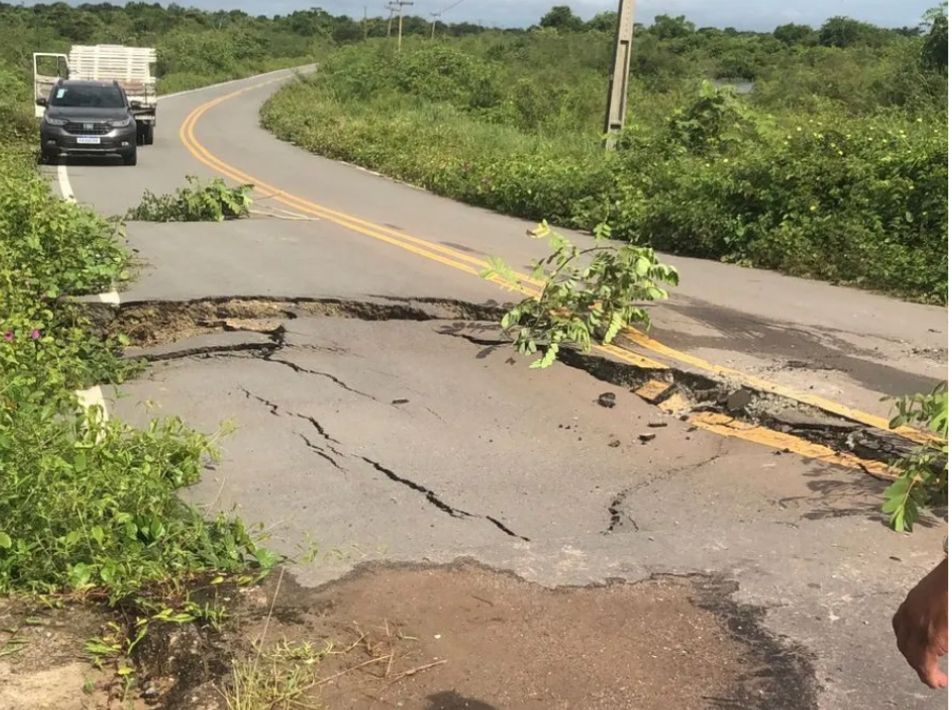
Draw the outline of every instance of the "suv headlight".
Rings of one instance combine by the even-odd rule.
[[[123,119],[109,121],[109,126],[116,128],[122,128],[127,127],[133,123],[134,119],[131,117],[127,117]]]
[[[49,116],[45,116],[44,119],[46,123],[52,126],[64,126],[69,122],[64,119],[54,118]]]

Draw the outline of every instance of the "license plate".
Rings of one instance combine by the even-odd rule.
[[[101,145],[101,138],[93,136],[78,136],[77,139],[77,144],[86,145]]]

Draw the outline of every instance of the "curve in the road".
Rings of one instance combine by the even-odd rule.
[[[358,233],[387,243],[422,257],[478,277],[490,264],[485,260],[452,248],[394,230],[349,214],[331,209],[267,183],[214,155],[196,138],[195,129],[198,122],[209,110],[241,95],[285,78],[276,77],[244,87],[201,104],[186,117],[179,131],[181,141],[192,156],[213,170],[235,181],[254,185],[257,191],[302,213],[330,221]],[[797,401],[878,429],[892,431],[913,441],[924,442],[929,436],[909,427],[890,430],[888,419],[818,396],[804,393],[744,372],[716,364],[670,347],[632,328],[627,328],[622,335],[632,344],[667,359],[685,364],[713,374],[731,377],[751,387]],[[663,363],[617,346],[597,346],[600,351],[639,367],[650,369],[669,369]],[[520,280],[517,290],[530,296],[539,294],[538,282],[525,274],[517,274]],[[757,437],[751,431],[745,431],[745,438]],[[510,286],[497,279],[503,287]]]

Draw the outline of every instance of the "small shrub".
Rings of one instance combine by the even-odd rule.
[[[163,222],[180,222],[221,221],[246,217],[250,214],[252,185],[243,185],[231,188],[220,178],[216,178],[204,184],[195,176],[187,176],[187,187],[177,189],[174,194],[158,196],[150,191],[146,191],[140,204],[128,212],[126,218],[132,220]]]
[[[543,352],[532,364],[533,369],[551,367],[563,345],[574,345],[586,353],[590,350],[593,339],[609,345],[623,328],[633,321],[650,328],[650,318],[646,310],[638,304],[668,298],[661,284],[678,284],[678,275],[676,269],[659,263],[652,248],[630,245],[619,246],[607,243],[611,233],[608,225],[600,225],[595,231],[595,245],[582,250],[544,222],[529,235],[538,239],[548,238],[552,254],[534,263],[531,278],[542,284],[539,294],[528,297],[508,311],[500,321],[504,332],[512,336],[515,347],[523,356]],[[484,278],[498,279],[515,288],[526,284],[503,260],[493,258],[490,267],[482,273]]]

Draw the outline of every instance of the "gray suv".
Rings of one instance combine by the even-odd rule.
[[[36,103],[47,108],[40,127],[41,157],[44,163],[55,162],[59,156],[82,155],[119,155],[126,165],[137,165],[137,125],[125,93],[118,83],[86,81],[59,80],[53,87],[48,99],[39,98]]]

